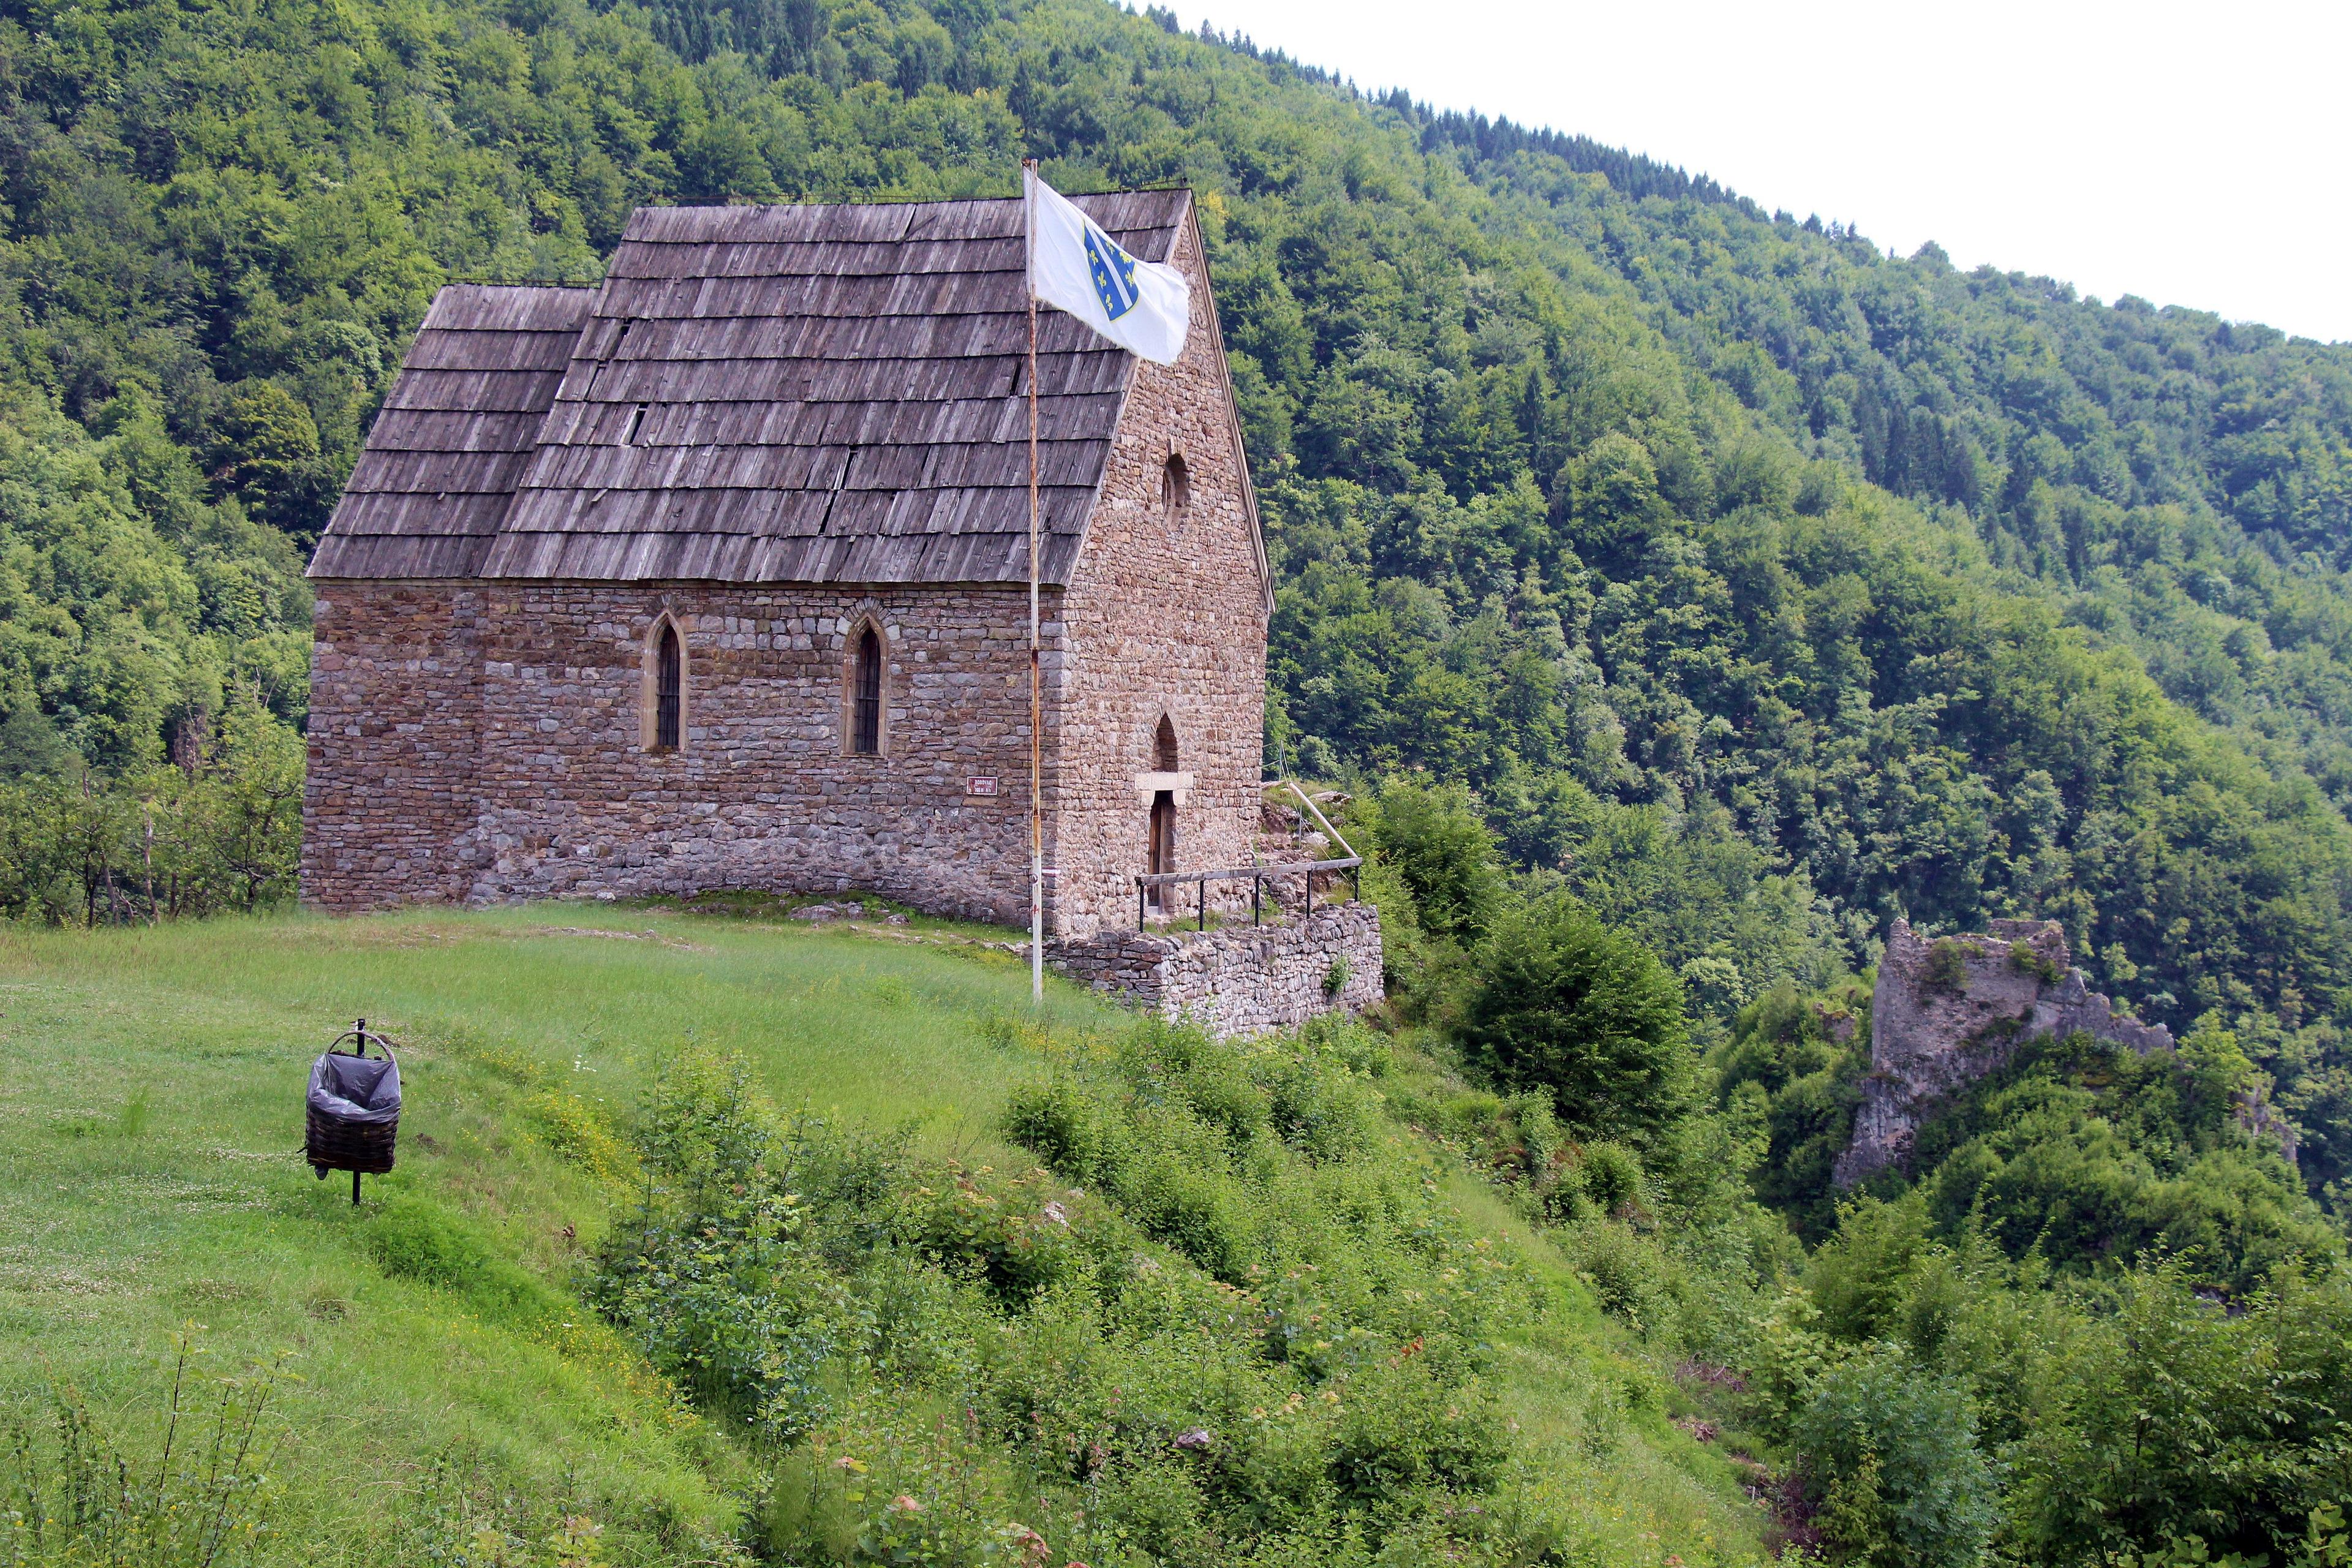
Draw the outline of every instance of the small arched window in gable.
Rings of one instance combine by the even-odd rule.
[[[1184,458],[1181,454],[1171,454],[1163,468],[1161,488],[1161,501],[1164,522],[1172,529],[1181,527],[1185,520],[1191,499],[1189,473]]]
[[[1155,738],[1155,768],[1163,773],[1179,772],[1179,755],[1177,737],[1171,719],[1164,714],[1159,721]]]
[[[881,638],[870,622],[861,627],[854,642],[852,679],[851,749],[855,754],[874,755],[881,752],[884,679],[884,656]]]

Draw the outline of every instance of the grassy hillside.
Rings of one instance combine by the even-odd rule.
[[[649,1089],[679,1061],[739,1057],[765,1100],[875,1133],[910,1129],[913,1159],[1014,1173],[1033,1163],[1005,1142],[997,1114],[1011,1091],[1045,1081],[1076,1042],[1116,1038],[1126,1020],[1058,990],[1042,1027],[1027,1020],[1024,972],[993,951],[673,913],[549,909],[351,921],[232,920],[155,930],[10,935],[0,954],[0,1403],[51,1465],[50,1404],[67,1388],[140,1472],[156,1463],[174,1331],[184,1331],[213,1374],[287,1358],[260,1430],[278,1432],[263,1559],[357,1563],[729,1561],[772,1500],[773,1451],[710,1402],[690,1403],[577,1293],[615,1215],[627,1215],[643,1182],[629,1142]],[[1539,1511],[1565,1562],[1749,1561],[1768,1519],[1742,1495],[1735,1468],[1667,1423],[1687,1402],[1666,1363],[1601,1316],[1559,1253],[1444,1148],[1386,1121],[1384,1137],[1429,1174],[1432,1222],[1510,1264],[1525,1293],[1483,1375],[1507,1428],[1513,1506]],[[318,1182],[299,1158],[302,1075],[327,1031],[362,1012],[401,1042],[407,1097],[399,1167],[353,1212],[341,1177]],[[1181,1273],[1184,1256],[1137,1241]]]

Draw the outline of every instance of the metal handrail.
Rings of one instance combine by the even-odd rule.
[[[1145,930],[1148,921],[1146,902],[1148,888],[1186,883],[1199,884],[1201,891],[1198,900],[1198,929],[1204,931],[1206,913],[1205,884],[1212,880],[1235,880],[1246,878],[1251,880],[1253,925],[1261,923],[1261,899],[1264,881],[1292,876],[1307,876],[1305,913],[1312,915],[1312,873],[1356,868],[1364,863],[1360,856],[1350,856],[1337,859],[1213,870],[1139,874],[1135,877],[1139,903],[1139,931]]]
[[[1296,795],[1330,838],[1350,856],[1357,855],[1352,847],[1302,787],[1286,775],[1277,782]]]

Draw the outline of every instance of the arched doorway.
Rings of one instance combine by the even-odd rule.
[[[1152,795],[1148,828],[1147,869],[1151,874],[1171,873],[1177,869],[1177,810],[1173,789],[1160,788]],[[1162,715],[1155,737],[1155,767],[1161,774],[1178,772],[1178,748],[1176,735],[1171,719]],[[1154,884],[1150,889],[1148,903],[1153,912],[1167,914],[1175,907],[1171,889]]]

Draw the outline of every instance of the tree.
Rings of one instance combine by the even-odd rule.
[[[1475,980],[1458,1031],[1465,1061],[1503,1089],[1549,1090],[1563,1123],[1582,1135],[1652,1142],[1691,1107],[1692,1073],[1680,984],[1647,949],[1570,900],[1553,899],[1505,917],[1477,953]]]
[[[1412,897],[1422,930],[1461,942],[1475,942],[1503,901],[1504,883],[1492,837],[1468,793],[1458,785],[1428,786],[1408,779],[1387,783],[1359,818],[1369,826],[1372,854],[1396,870]]]

